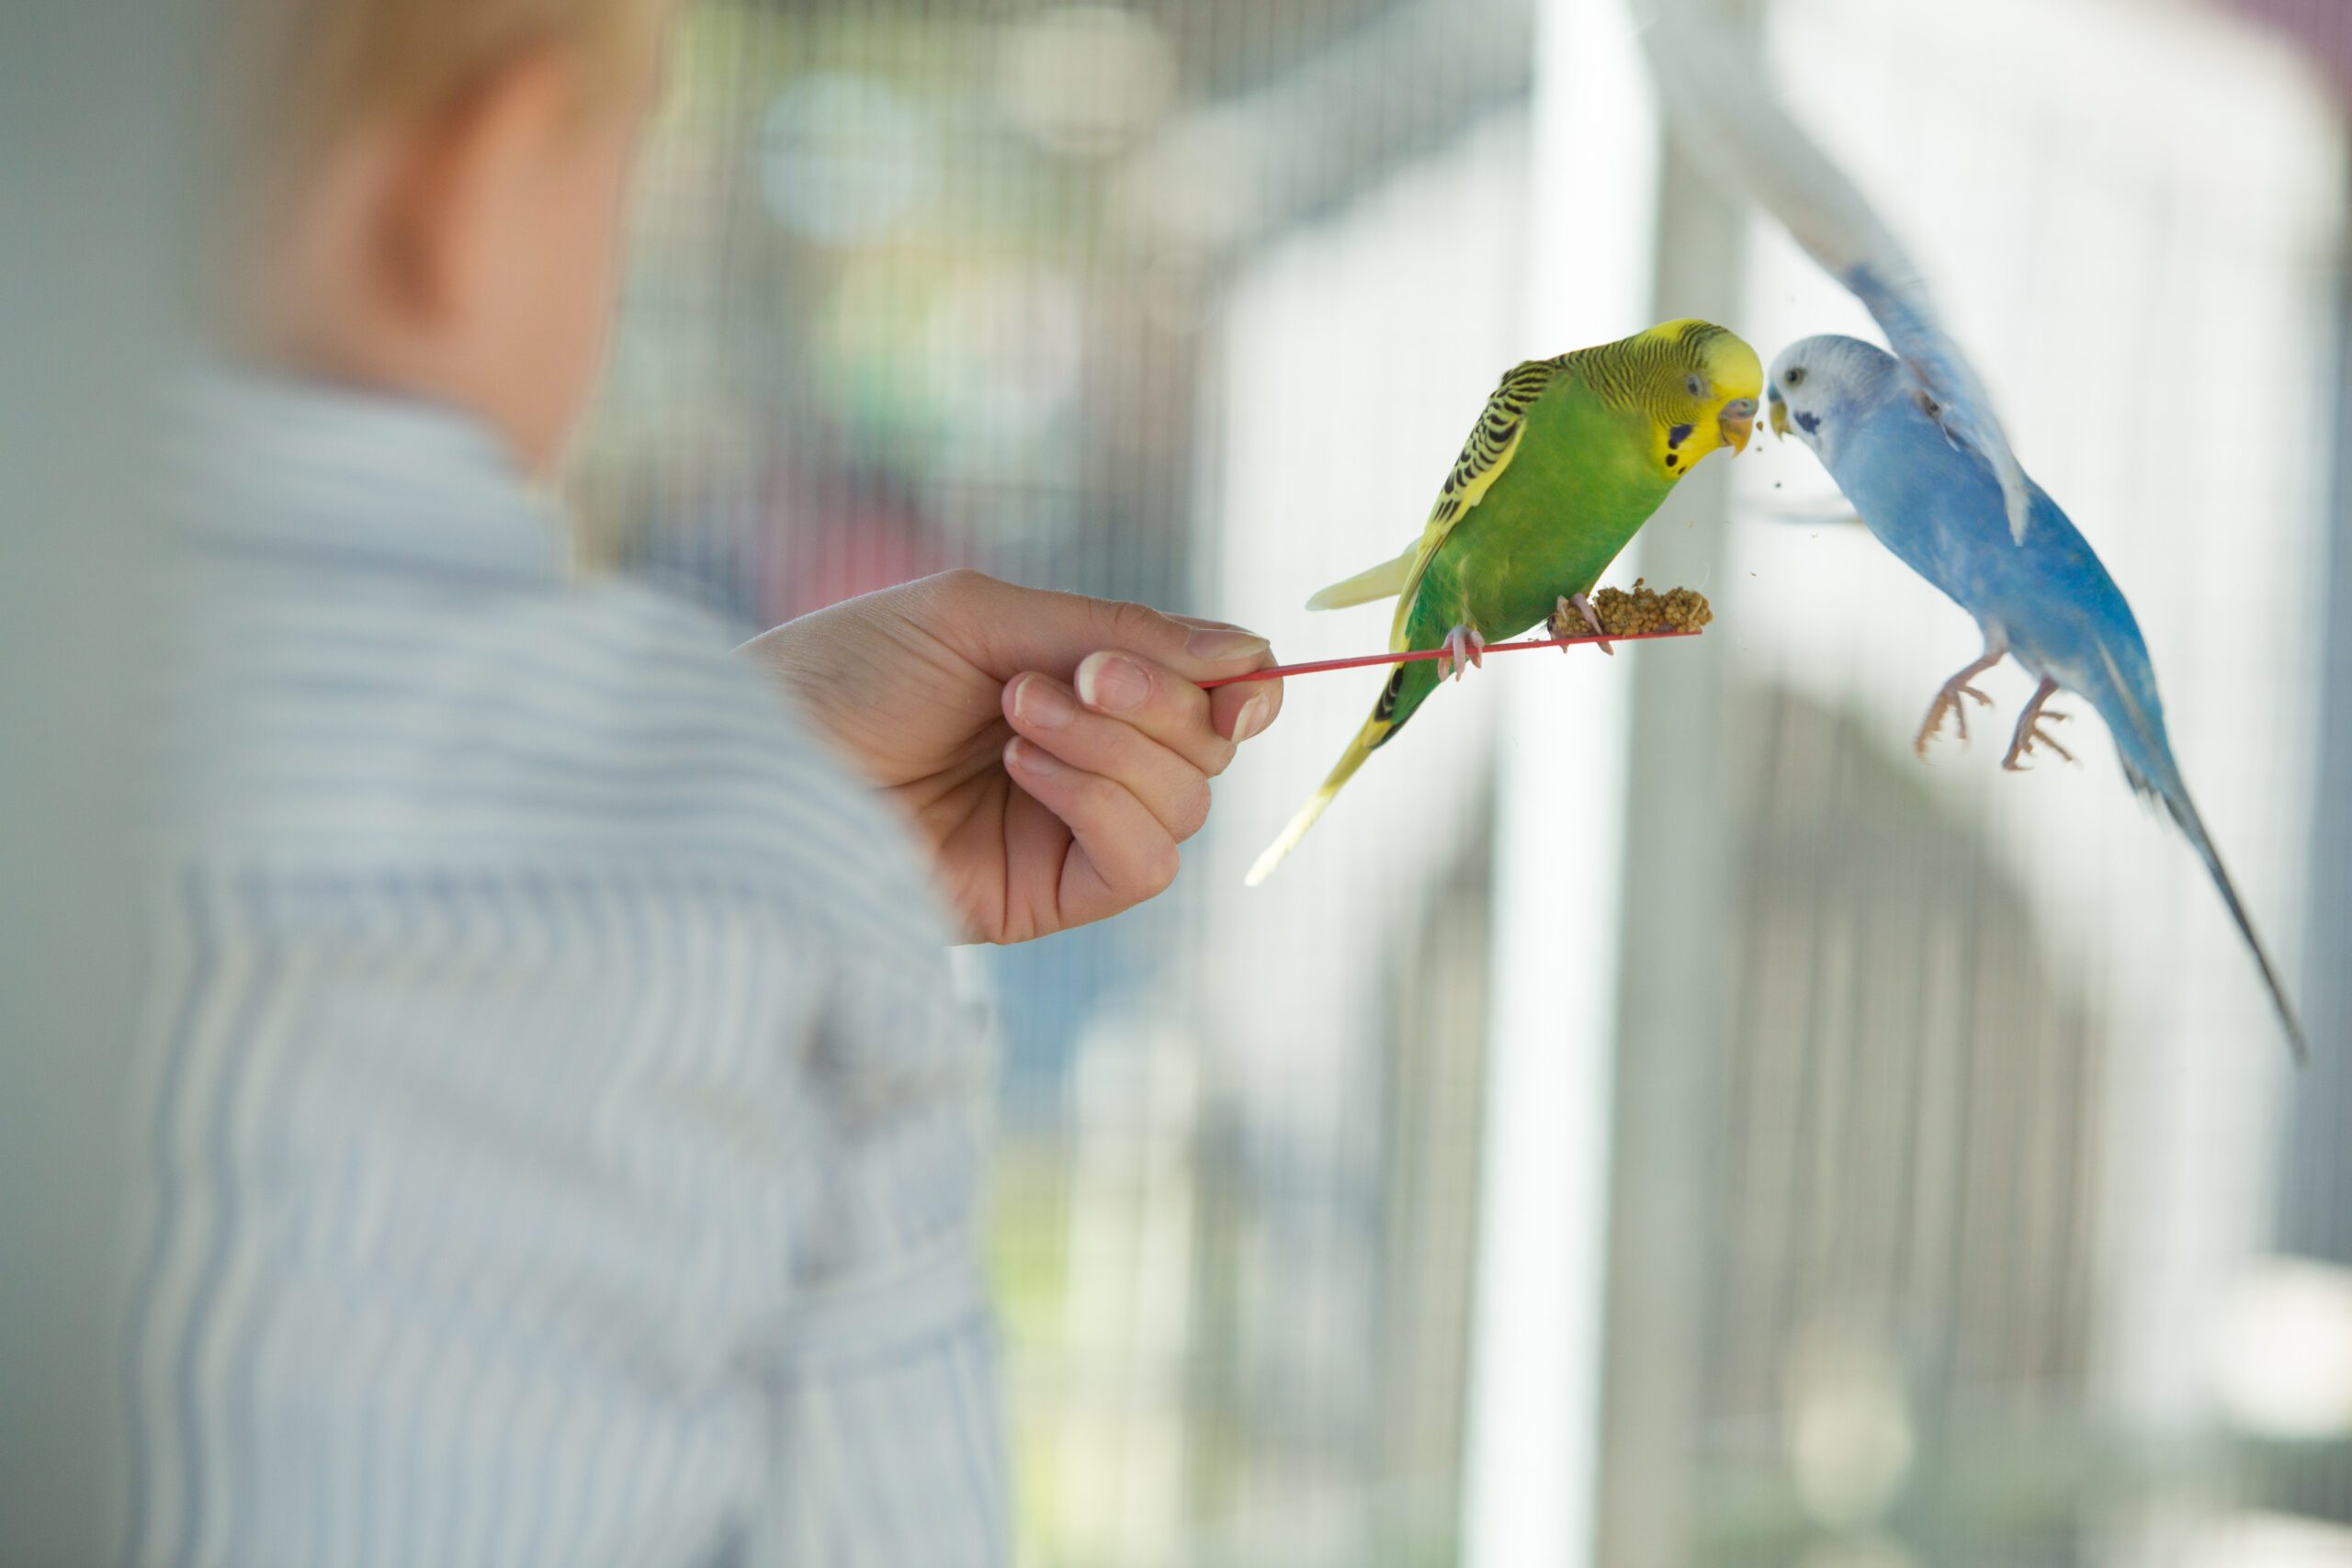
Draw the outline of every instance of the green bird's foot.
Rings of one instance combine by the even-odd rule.
[[[2020,716],[2010,748],[2002,765],[2006,771],[2023,772],[2025,759],[2032,755],[2037,746],[2045,746],[2069,763],[2075,761],[2072,753],[2041,728],[2043,724],[2064,722],[2070,715],[2044,711],[2045,703],[2061,689],[2054,680],[2044,679]]]
[[[1597,612],[1586,594],[1558,596],[1549,627],[1555,640],[1586,634],[1577,629],[1579,619],[1591,635],[1601,635],[1604,631]],[[1597,645],[1601,652],[1613,657],[1613,646],[1607,640]],[[1560,650],[1566,655],[1570,649],[1564,648]]]
[[[1439,660],[1439,678],[1443,681],[1449,674],[1458,682],[1468,667],[1482,667],[1486,640],[1476,628],[1457,624],[1448,634],[1445,643],[1445,655]]]

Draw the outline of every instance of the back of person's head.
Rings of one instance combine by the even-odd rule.
[[[222,120],[226,174],[213,247],[227,337],[242,355],[319,377],[459,405],[496,426],[525,462],[542,467],[558,452],[594,378],[613,290],[630,161],[660,78],[665,35],[681,0],[227,0],[237,17]]]
[[[616,98],[632,92],[659,58],[662,36],[681,0],[231,0],[242,25],[234,29],[237,55],[229,122],[233,158],[245,173],[266,172],[277,197],[316,174],[321,160],[370,129],[424,121],[461,107],[468,97],[520,60],[553,49],[572,55],[591,93]]]

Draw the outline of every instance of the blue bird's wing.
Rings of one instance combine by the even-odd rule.
[[[1744,60],[1728,45],[1728,25],[1698,0],[1632,0],[1645,47],[1668,117],[1699,158],[1732,192],[1751,195],[1780,220],[1798,244],[1869,310],[1917,384],[1922,406],[1951,442],[1979,453],[1999,479],[2012,541],[2025,540],[2031,510],[2030,487],[1982,381],[1935,312],[1921,272],[1860,190],[1781,107],[1759,63]]]

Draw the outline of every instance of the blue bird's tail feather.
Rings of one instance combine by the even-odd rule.
[[[2309,1043],[2271,959],[2255,928],[2236,889],[2189,796],[2182,787],[2160,791],[2138,775],[2132,775],[2135,786],[2155,797],[2188,840],[2203,862],[2259,967],[2298,1066],[2308,1064]]]
[[[2189,795],[2174,757],[2159,715],[2152,715],[2134,696],[2108,650],[2100,649],[2109,680],[2107,690],[2092,694],[2115,739],[2126,777],[2136,793],[2161,805],[2199,856],[2259,967],[2297,1065],[2309,1063],[2309,1043],[2278,974]]]

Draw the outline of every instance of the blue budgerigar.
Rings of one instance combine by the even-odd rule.
[[[1663,104],[1686,147],[1734,193],[1753,197],[1778,220],[1804,251],[1870,310],[1895,353],[1849,337],[1811,337],[1785,352],[1767,378],[1769,413],[1777,433],[1794,431],[1817,453],[1868,525],[1897,556],[1974,615],[1984,636],[1984,653],[1944,685],[1914,742],[1920,752],[1949,716],[1965,739],[1965,702],[1989,703],[1970,682],[2011,654],[2041,681],[2018,721],[2005,765],[2015,770],[2039,747],[2067,755],[2044,727],[2061,717],[2045,705],[2062,688],[2086,697],[2108,724],[2133,788],[2162,803],[2201,857],[2260,967],[2299,1062],[2308,1051],[2287,995],[2190,797],[2172,751],[2146,647],[2123,595],[2064,513],[2025,474],[1982,381],[1933,307],[1922,273],[1853,182],[1781,106],[1758,59],[1741,56],[1716,0],[1631,0]]]
[[[1952,440],[1906,365],[1875,345],[1843,336],[1816,336],[1790,346],[1772,365],[1767,382],[1769,418],[1777,434],[1794,434],[1816,454],[1871,530],[1904,562],[1975,617],[1984,638],[1982,655],[1944,682],[1914,740],[1920,756],[1949,716],[1966,739],[1965,704],[1990,702],[1971,682],[2007,656],[2015,657],[2041,682],[2018,718],[2004,765],[2015,771],[2041,747],[2072,759],[2045,727],[2064,716],[2045,706],[2063,688],[2086,699],[2105,721],[2132,788],[2161,804],[2200,856],[2259,966],[2298,1061],[2308,1052],[2287,994],[2189,795],[2169,741],[2152,663],[2132,609],[2096,554],[2059,506],[2028,478],[2029,518],[2021,543],[2012,538],[2002,484],[1982,453]]]

